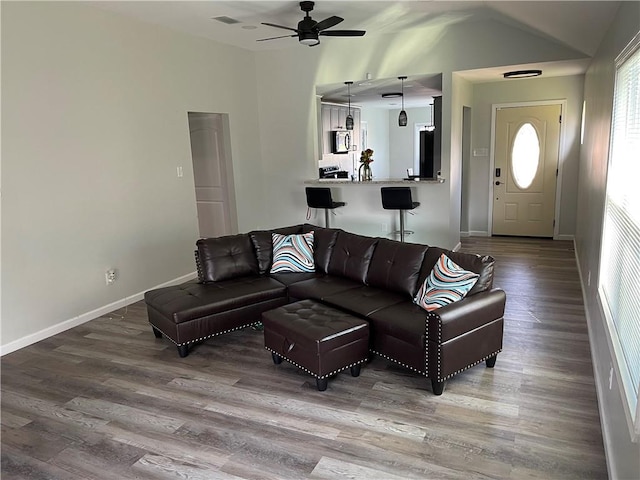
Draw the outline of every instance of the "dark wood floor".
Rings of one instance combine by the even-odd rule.
[[[365,366],[357,379],[344,372],[331,381],[326,392],[317,392],[313,379],[287,363],[276,366],[263,346],[262,333],[249,329],[218,337],[195,347],[187,358],[179,359],[176,348],[166,340],[155,339],[148,324],[142,302],[2,357],[2,479],[239,479],[342,479],[604,479],[607,475],[586,326],[572,243],[552,240],[472,238],[463,240],[463,250],[494,255],[497,260],[495,284],[508,292],[504,348],[493,370],[478,365],[449,381],[442,397],[431,395],[429,381],[378,358]]]

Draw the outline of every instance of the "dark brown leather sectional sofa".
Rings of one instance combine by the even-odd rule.
[[[272,230],[198,240],[195,254],[199,281],[152,290],[145,294],[149,320],[157,337],[164,335],[176,344],[181,357],[187,356],[190,344],[260,322],[262,312],[303,299],[312,299],[343,310],[368,321],[370,328],[370,351],[429,378],[435,395],[442,394],[445,381],[457,373],[484,361],[491,368],[502,348],[503,318],[506,296],[501,289],[492,289],[494,258],[444,250],[440,248],[358,235],[337,229],[331,229],[305,224]],[[443,252],[464,269],[479,273],[479,279],[464,299],[429,312],[415,305],[412,299]],[[271,232],[285,234],[304,233],[314,231],[315,273],[269,273],[272,261]]]

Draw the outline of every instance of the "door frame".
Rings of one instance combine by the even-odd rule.
[[[187,139],[189,143],[189,150],[192,167],[192,171],[195,175],[193,164],[193,158],[191,148],[191,134],[189,124],[189,114],[208,116],[217,116],[220,118],[222,134],[220,146],[225,168],[224,170],[225,174],[222,180],[225,184],[227,191],[227,201],[229,212],[230,234],[238,234],[238,217],[236,199],[235,184],[233,167],[230,120],[228,113],[189,110],[186,112],[187,122]],[[198,228],[198,236],[200,236],[199,225],[199,221],[197,215],[197,201],[195,191],[195,178],[193,178],[194,207],[196,211],[196,221]]]
[[[556,193],[554,211],[554,217],[555,221],[553,235],[554,240],[561,239],[558,233],[559,229],[561,190],[564,161],[563,152],[564,152],[566,115],[566,99],[558,99],[556,100],[549,100],[522,102],[492,104],[491,109],[491,121],[490,150],[489,159],[490,163],[489,176],[489,183],[488,218],[487,232],[489,237],[493,236],[493,210],[494,188],[495,154],[495,132],[497,111],[502,108],[507,108],[528,107],[550,105],[560,105],[561,109],[561,118],[564,120],[560,122],[558,153],[558,173],[556,181]]]

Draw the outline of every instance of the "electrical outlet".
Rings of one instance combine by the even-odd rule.
[[[114,269],[110,269],[105,272],[105,279],[106,285],[110,285],[114,283],[116,281],[117,277],[116,270]]]
[[[183,176],[183,167],[181,166],[177,166],[177,176],[178,178],[182,178]]]

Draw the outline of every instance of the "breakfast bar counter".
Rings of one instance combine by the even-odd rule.
[[[413,186],[419,186],[432,184],[440,184],[444,183],[445,179],[400,179],[396,178],[382,179],[377,179],[365,181],[352,181],[349,179],[342,179],[330,178],[326,179],[307,180],[303,183],[307,185],[326,186],[330,186],[334,185],[338,186],[357,185],[361,186],[378,185]]]
[[[414,234],[406,236],[405,241],[443,246],[450,249],[455,247],[449,237],[449,229],[450,217],[448,208],[441,208],[442,205],[448,205],[449,189],[445,179],[406,180],[399,178],[381,178],[368,181],[356,181],[332,178],[324,179],[305,180],[302,187],[329,187],[334,201],[345,202],[345,206],[330,210],[330,223],[333,228],[341,228],[357,234],[399,239],[396,232],[399,228],[397,211],[383,209],[380,188],[388,186],[405,186],[411,189],[413,201],[420,202],[420,206],[407,212],[405,216],[406,229],[414,231]],[[324,209],[307,209],[305,203],[306,218],[311,224],[324,225]]]

